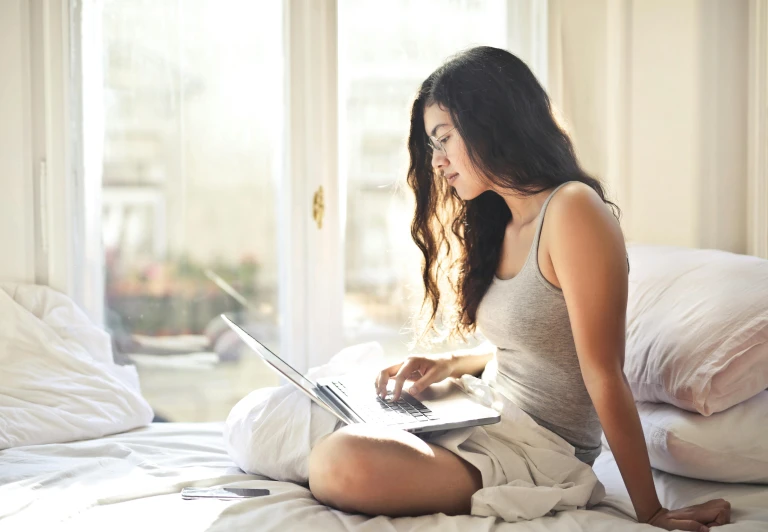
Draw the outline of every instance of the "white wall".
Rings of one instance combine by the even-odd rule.
[[[748,151],[748,168],[749,180],[747,192],[748,200],[748,249],[750,254],[768,259],[768,0],[749,0],[749,56]]]
[[[582,0],[578,2],[551,0],[551,22],[553,51],[550,57],[555,102],[559,104],[574,136],[577,152],[586,169],[604,181],[624,213],[623,226],[627,239],[642,242],[723,249],[746,253],[747,121],[747,40],[748,0],[721,2],[714,0]]]
[[[31,142],[29,100],[29,67],[28,10],[25,0],[3,0],[0,4],[0,118],[0,199],[0,281],[33,282],[35,277],[33,181],[31,177]]]
[[[701,97],[698,103],[699,145],[698,171],[701,177],[698,216],[700,235],[699,246],[746,253],[747,247],[748,129],[748,66],[749,0],[723,2],[716,0],[699,0],[699,18],[701,23],[697,37],[699,46],[699,78]]]
[[[699,23],[694,0],[679,0],[672,2],[651,0],[632,4],[630,83],[631,98],[629,122],[630,153],[630,186],[627,208],[633,212],[632,224],[628,227],[630,238],[664,244],[697,245],[699,232],[697,185],[702,180],[698,164],[702,155],[698,152],[700,121],[698,115],[702,94],[699,85],[698,35]]]

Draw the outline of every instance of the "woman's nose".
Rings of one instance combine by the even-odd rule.
[[[432,161],[431,161],[433,168],[439,168],[446,165],[447,161],[447,157],[442,153],[438,150],[433,150],[432,155]]]

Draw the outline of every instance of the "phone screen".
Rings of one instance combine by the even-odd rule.
[[[187,499],[209,498],[226,499],[233,499],[257,497],[271,494],[268,489],[245,488],[227,487],[212,487],[210,488],[183,488],[181,492],[182,498]]]

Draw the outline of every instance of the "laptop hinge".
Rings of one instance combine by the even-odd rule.
[[[322,394],[324,398],[330,401],[336,408],[340,410],[343,415],[355,423],[363,423],[362,418],[351,410],[346,403],[335,395],[332,390],[322,385],[317,385],[317,390]]]

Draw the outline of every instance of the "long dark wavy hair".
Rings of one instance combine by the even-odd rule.
[[[424,256],[422,275],[425,292],[420,315],[416,320],[417,344],[436,331],[437,321],[441,326],[439,337],[464,339],[475,332],[477,309],[491,283],[499,261],[505,229],[512,216],[503,198],[493,191],[486,191],[475,199],[464,201],[444,180],[435,177],[424,121],[425,108],[436,103],[449,112],[456,128],[465,143],[470,162],[489,183],[523,197],[536,194],[569,181],[580,181],[591,187],[612,210],[618,220],[621,214],[617,205],[607,199],[602,184],[580,167],[570,138],[557,122],[548,96],[526,64],[507,50],[483,46],[469,49],[453,57],[431,74],[422,84],[412,106],[408,145],[410,158],[407,182],[415,195],[416,205],[410,234]],[[440,306],[441,289],[452,297],[451,304]]]

